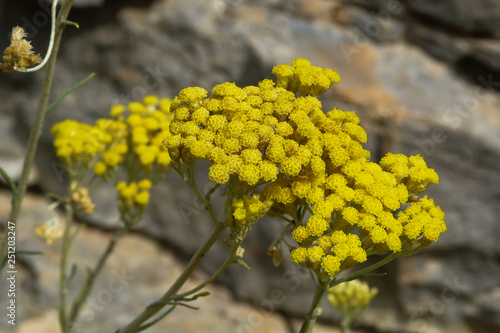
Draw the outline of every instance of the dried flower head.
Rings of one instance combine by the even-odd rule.
[[[56,241],[62,237],[64,232],[64,227],[60,220],[58,215],[55,211],[55,209],[59,204],[57,201],[48,207],[48,211],[52,217],[44,223],[39,225],[35,228],[35,232],[38,237],[45,241],[47,245],[52,245]]]
[[[86,215],[90,215],[93,213],[95,206],[90,197],[88,189],[84,187],[79,186],[77,182],[73,182],[71,185],[72,191],[72,195],[71,199],[75,205],[75,207]]]
[[[26,67],[32,66],[42,62],[42,59],[40,55],[33,52],[31,43],[26,38],[27,35],[23,28],[16,26],[12,31],[11,44],[4,50],[3,62],[0,63],[0,69],[5,72],[22,71],[20,72],[26,71]]]

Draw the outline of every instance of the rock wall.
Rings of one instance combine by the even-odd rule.
[[[109,1],[82,1],[72,12],[71,19],[80,23],[80,30],[68,28],[65,34],[54,84],[54,97],[92,72],[98,75],[66,99],[49,115],[32,177],[31,193],[63,191],[66,178],[58,165],[51,147],[50,125],[67,118],[90,122],[106,114],[112,104],[141,98],[147,94],[173,97],[184,87],[196,85],[209,90],[216,84],[227,81],[242,85],[254,84],[271,74],[272,66],[305,56],[315,64],[336,69],[343,80],[326,94],[322,101],[326,110],[335,107],[358,112],[369,135],[369,147],[375,160],[388,151],[409,154],[421,154],[440,176],[440,184],[431,188],[430,193],[447,214],[448,230],[437,244],[414,256],[401,259],[387,266],[388,278],[369,280],[381,290],[372,308],[363,315],[357,327],[365,332],[494,332],[500,330],[500,223],[500,170],[500,61],[500,4],[494,0],[398,1],[257,0],[171,0],[113,2]],[[225,327],[205,325],[207,331],[293,332],[297,325],[294,318],[303,316],[312,296],[312,286],[307,276],[286,258],[280,269],[275,269],[265,251],[280,229],[276,221],[263,221],[252,232],[244,245],[251,271],[232,266],[219,280],[219,288],[230,290],[216,312],[201,306],[204,322],[217,322],[223,316],[245,324]],[[171,172],[164,183],[156,189],[146,217],[139,227],[141,237],[131,236],[129,246],[143,248],[152,259],[135,258],[129,263],[110,264],[107,275],[122,264],[132,270],[140,283],[147,285],[149,279],[161,279],[154,270],[157,256],[167,267],[173,251],[182,261],[188,258],[212,227],[189,189]],[[33,120],[42,76],[38,74],[0,74],[0,162],[14,176],[19,175],[27,137]],[[47,309],[57,302],[54,286],[46,283],[53,271],[55,251],[50,258],[25,258],[27,290],[34,291],[24,299],[31,304],[22,318],[28,326],[32,320],[52,320]],[[10,3],[0,3],[0,36],[7,36],[13,25],[31,24],[31,37],[37,50],[44,50],[47,36],[46,10],[33,4]],[[165,288],[164,281],[149,288],[139,286],[113,302],[116,315],[115,322],[103,313],[99,314],[96,331],[110,331],[109,325],[125,322],[127,317],[137,312],[138,302],[146,304]],[[105,240],[106,230],[115,227],[118,216],[110,189],[105,187],[93,196],[98,204],[96,214],[79,219],[95,227],[85,235],[97,243]],[[250,322],[249,315],[225,313],[232,305],[232,297],[268,318],[274,318],[265,309],[277,315],[278,324],[269,328]],[[42,248],[42,243],[33,239],[33,224],[42,220],[33,212],[19,225],[32,247]],[[224,246],[213,250],[203,268],[212,270],[224,257]],[[85,262],[92,251],[84,242],[75,255],[78,261]],[[327,307],[321,321],[333,324],[339,318]],[[175,323],[180,333],[195,330],[186,327],[189,316]],[[202,188],[208,181],[201,164],[198,174]],[[276,290],[283,292],[285,302],[272,301]],[[4,206],[3,221],[9,216]],[[26,203],[25,210],[36,209]]]

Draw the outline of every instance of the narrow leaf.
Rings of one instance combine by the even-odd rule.
[[[152,326],[158,322],[173,311],[176,307],[179,304],[174,304],[173,306],[160,316],[154,320],[150,322],[143,325],[136,329],[136,333],[143,331]]]
[[[44,252],[40,251],[30,250],[18,250],[17,249],[16,254],[33,255],[44,255]]]
[[[15,192],[16,194],[17,188],[14,182],[7,173],[1,166],[0,169],[0,173],[10,187],[14,194]]]
[[[62,22],[61,20],[61,24],[72,26],[77,27],[75,28],[79,28],[79,24],[75,22],[67,20],[63,20]]]
[[[235,262],[241,265],[247,269],[250,270],[250,268],[247,263],[246,263],[241,259],[239,258],[235,260]]]
[[[67,90],[62,94],[52,103],[48,106],[45,112],[45,116],[61,101],[69,94],[80,87],[94,76],[95,76],[95,73],[92,73],[89,75],[83,80],[77,84]]]

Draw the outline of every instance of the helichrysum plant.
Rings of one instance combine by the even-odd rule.
[[[63,204],[67,213],[67,220],[61,233],[61,221],[54,219],[37,228],[37,234],[50,243],[62,236],[61,275],[59,319],[63,333],[70,332],[97,276],[121,235],[140,222],[150,198],[149,190],[160,181],[168,168],[174,169],[190,187],[209,213],[214,229],[186,266],[184,271],[162,297],[149,305],[117,333],[131,333],[147,329],[175,309],[208,294],[200,291],[233,263],[245,264],[242,243],[254,224],[266,215],[285,222],[281,234],[267,249],[276,267],[282,260],[284,248],[288,250],[292,261],[311,271],[316,287],[312,303],[301,329],[301,333],[312,332],[316,318],[322,311],[320,303],[328,289],[347,281],[370,276],[370,272],[395,258],[414,253],[438,240],[440,234],[445,231],[444,214],[431,198],[420,195],[431,184],[438,183],[438,174],[428,167],[422,157],[388,153],[378,164],[370,160],[370,153],[361,146],[367,141],[367,135],[355,113],[334,108],[326,113],[317,97],[341,80],[337,72],[312,65],[307,59],[294,59],[291,65],[277,65],[273,70],[276,80],[265,79],[255,86],[239,87],[232,83],[225,83],[215,86],[208,97],[208,90],[198,87],[184,88],[172,101],[147,95],[143,101],[111,107],[110,118],[99,119],[92,125],[68,120],[55,124],[52,129],[56,153],[69,174],[68,195],[58,198],[58,204]],[[71,225],[74,209],[91,215],[96,207],[91,198],[92,189],[107,182],[115,187],[122,224],[93,269],[88,270],[88,278],[73,301],[68,305],[68,287],[74,272],[67,269],[69,249],[80,228],[73,232]],[[227,258],[209,278],[191,290],[180,292],[182,287],[212,246],[223,237],[229,228],[229,235],[223,239],[228,248]],[[203,195],[195,182],[195,165],[198,160],[209,160],[208,178],[215,185]],[[212,197],[222,185],[226,213],[218,219],[212,204]],[[350,274],[345,272],[373,255],[382,256],[376,263]],[[285,239],[290,232],[294,245]]]
[[[171,111],[174,115],[170,128],[172,136],[163,140],[173,161],[174,168],[184,174],[198,159],[211,161],[208,177],[216,185],[225,184],[228,188],[229,225],[235,238],[242,236],[257,220],[266,215],[287,221],[296,246],[289,246],[292,261],[312,271],[316,275],[318,289],[302,332],[309,332],[319,311],[317,305],[327,288],[343,281],[338,274],[366,261],[368,256],[390,254],[378,263],[356,273],[360,276],[397,257],[414,253],[437,240],[446,227],[442,210],[427,196],[418,196],[431,184],[438,183],[438,174],[428,167],[422,157],[388,153],[379,163],[370,160],[370,153],[361,145],[367,141],[367,135],[355,113],[335,109],[324,112],[318,97],[341,79],[334,70],[313,66],[305,59],[296,59],[290,65],[277,65],[273,70],[277,81],[263,80],[256,86],[238,87],[233,83],[224,83],[213,87],[210,97],[205,89],[197,87],[185,88],[172,102]],[[284,233],[272,245],[270,254],[280,256]]]
[[[388,153],[379,163],[370,160],[370,153],[362,147],[368,138],[355,113],[335,109],[325,112],[317,97],[341,80],[337,72],[312,65],[305,59],[295,59],[291,65],[277,65],[273,70],[276,80],[263,80],[256,86],[238,87],[233,82],[216,85],[209,94],[204,88],[192,87],[184,89],[172,101],[147,95],[143,101],[112,107],[109,118],[98,119],[92,126],[69,119],[54,125],[52,131],[56,153],[69,175],[67,193],[50,206],[53,218],[36,228],[36,233],[50,245],[62,237],[60,276],[59,322],[63,333],[71,332],[94,282],[121,235],[140,222],[149,201],[151,188],[159,183],[168,168],[174,169],[190,187],[209,213],[214,229],[193,256],[180,276],[161,298],[148,306],[117,333],[133,333],[147,329],[180,305],[191,307],[188,303],[208,294],[200,290],[216,279],[230,264],[238,263],[244,266],[242,242],[255,223],[266,215],[286,222],[280,236],[269,245],[268,252],[277,267],[283,259],[283,247],[289,250],[292,261],[311,271],[317,288],[300,333],[312,332],[316,318],[321,312],[320,302],[329,289],[331,301],[351,318],[356,308],[336,297],[360,286],[352,283],[342,287],[341,283],[373,275],[371,271],[398,257],[412,254],[438,240],[441,233],[445,231],[444,214],[431,198],[421,195],[429,185],[438,183],[438,174],[428,167],[422,157]],[[68,25],[79,27],[76,23],[67,20],[73,1],[63,1],[56,20],[57,0],[52,0],[52,21],[50,42],[44,59],[35,54],[22,28],[13,28],[10,45],[5,49],[0,68],[4,72],[31,72],[47,67],[35,123],[29,139],[20,182],[16,184],[0,166],[0,175],[7,181],[13,192],[12,208],[9,221],[16,225],[45,116],[64,96],[88,80],[91,76],[66,92],[52,104],[48,104],[57,55],[63,30]],[[87,278],[70,303],[68,293],[76,268],[68,269],[68,257],[71,245],[82,227],[72,230],[74,210],[91,215],[96,207],[91,197],[93,189],[104,183],[113,184],[122,223],[94,267],[87,270]],[[228,248],[227,258],[209,278],[190,290],[180,291],[211,247],[229,230],[229,236],[223,239]],[[195,165],[198,160],[209,160],[208,178],[215,184],[208,193],[202,194],[195,181]],[[221,219],[216,216],[211,199],[223,185],[226,212]],[[381,256],[377,262],[353,273],[345,272],[375,255]],[[6,233],[0,246],[0,271],[5,266],[8,250]],[[64,224],[52,210],[61,204],[67,213]],[[285,239],[289,231],[295,244]]]
[[[378,288],[370,288],[368,284],[359,280],[354,280],[348,282],[342,283],[328,289],[327,296],[330,305],[339,311],[341,315],[341,325],[342,333],[349,333],[353,320],[357,318],[370,304],[372,300],[378,293]]]
[[[368,139],[365,130],[358,125],[360,119],[352,112],[346,112],[336,109],[324,113],[316,96],[341,80],[336,72],[312,66],[306,59],[295,59],[293,66],[279,65],[273,69],[278,81],[264,80],[259,85],[240,88],[229,82],[216,86],[208,99],[206,90],[197,87],[184,89],[172,102],[172,111],[175,115],[171,125],[172,136],[164,141],[176,163],[192,164],[198,159],[206,159],[213,163],[208,171],[209,179],[216,184],[229,184],[234,199],[231,203],[235,226],[254,222],[266,213],[289,221],[293,227],[292,236],[299,246],[291,251],[292,260],[315,271],[321,278],[329,279],[341,271],[366,260],[367,256],[374,254],[396,253],[420,246],[427,246],[446,230],[443,211],[425,196],[419,200],[417,195],[439,180],[436,171],[428,168],[422,157],[388,153],[378,164],[369,160],[370,153],[361,146]],[[254,198],[254,204],[243,204],[243,199],[262,197],[263,202]],[[261,195],[256,193],[258,185],[265,185]],[[401,206],[412,201],[406,209],[400,211]]]

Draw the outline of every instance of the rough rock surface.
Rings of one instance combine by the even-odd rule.
[[[407,41],[420,47],[437,59],[447,62],[450,66],[455,67],[460,74],[477,85],[480,75],[496,75],[497,81],[500,74],[500,53],[499,42],[500,2],[491,0],[472,1],[468,0],[422,1],[408,1],[382,0],[377,1],[357,0],[345,1],[345,5],[336,17],[338,22],[355,26],[359,32],[367,38],[380,42],[395,42],[396,40]],[[493,88],[498,90],[500,86],[498,82]]]
[[[229,81],[242,85],[253,84],[270,74],[271,67],[298,57],[307,57],[315,64],[335,68],[343,80],[323,97],[324,109],[337,107],[358,112],[369,135],[369,147],[375,160],[387,151],[409,154],[420,153],[440,176],[440,184],[429,191],[447,214],[448,230],[436,244],[416,256],[401,259],[387,266],[389,277],[370,281],[382,291],[361,319],[358,327],[376,332],[494,332],[500,330],[499,292],[500,278],[500,226],[497,221],[500,214],[500,171],[497,164],[500,159],[500,57],[497,1],[481,0],[482,7],[475,2],[462,0],[432,1],[286,1],[167,0],[143,2],[142,6],[127,0],[117,7],[106,2],[89,17],[87,9],[74,9],[72,18],[82,26],[79,30],[66,29],[52,95],[56,96],[92,72],[98,73],[94,79],[69,96],[50,114],[37,158],[38,186],[44,191],[63,192],[66,178],[51,149],[50,125],[67,117],[88,122],[105,115],[113,103],[139,99],[149,93],[173,97],[183,87],[195,85],[210,89],[217,83]],[[154,192],[153,201],[139,230],[147,237],[131,236],[127,239],[132,249],[139,248],[160,259],[158,266],[142,262],[140,254],[123,248],[109,266],[121,268],[123,258],[136,258],[132,265],[152,281],[117,296],[115,318],[99,314],[104,327],[123,322],[153,295],[158,295],[169,283],[156,267],[182,267],[172,255],[155,244],[153,238],[185,260],[210,231],[210,224],[204,211],[188,188],[172,171]],[[222,294],[217,307],[202,315],[205,321],[193,322],[189,311],[170,317],[182,319],[169,325],[206,325],[178,330],[215,331],[225,315],[248,320],[248,311],[261,311],[275,290],[284,292],[287,301],[273,303],[274,310],[289,316],[303,316],[312,296],[310,277],[285,258],[281,269],[274,269],[265,251],[280,229],[276,221],[265,221],[255,228],[244,244],[249,271],[232,266],[218,281],[232,292],[217,286],[213,296]],[[33,120],[41,75],[0,74],[1,130],[0,136],[24,144]],[[40,279],[56,281],[56,253],[43,264],[36,258],[29,258],[24,286],[37,289],[38,301],[27,307],[21,320],[26,330],[38,323],[53,323],[55,314],[45,309],[56,302],[55,286]],[[84,220],[95,227],[83,234],[78,253],[90,253],[79,260],[85,262],[103,246],[107,233],[99,230],[117,227],[117,214],[111,189],[103,189],[93,196],[98,204],[96,214]],[[269,316],[271,331],[292,332],[297,323],[283,324],[283,318]],[[214,249],[203,267],[210,272],[224,257],[224,246]],[[12,160],[9,148],[0,150],[0,165],[19,160],[19,152]],[[328,307],[322,319],[331,322],[339,319]],[[203,188],[208,182],[200,165],[199,182]],[[248,304],[233,305],[232,296]],[[12,27],[0,26],[5,37]],[[31,304],[29,296],[23,295],[22,304]],[[241,318],[223,311],[241,311]],[[36,209],[27,204],[25,208],[37,216]],[[41,243],[32,242],[29,247],[43,248]]]
[[[94,294],[89,299],[88,304],[82,311],[81,318],[72,332],[108,331],[112,332],[129,321],[132,316],[136,315],[148,304],[160,297],[168,288],[182,271],[184,263],[179,260],[173,252],[165,250],[154,241],[139,235],[127,235],[121,239],[94,287]],[[18,255],[18,284],[19,292],[15,300],[22,305],[18,312],[16,333],[38,332],[59,332],[58,326],[57,313],[53,308],[58,302],[58,270],[60,249],[58,245],[48,246],[35,236],[34,228],[49,218],[47,207],[51,202],[42,198],[28,196],[25,201],[25,209],[20,219],[23,223],[18,230],[17,246],[22,249],[37,249],[44,252],[43,257]],[[282,332],[286,331],[286,322],[283,317],[277,314],[267,313],[249,304],[235,302],[228,289],[221,286],[212,286],[206,289],[212,296],[198,299],[195,306],[199,306],[201,310],[197,311],[181,307],[155,327],[149,332],[239,332],[246,325],[250,326],[258,324],[263,331]],[[93,267],[96,260],[104,250],[111,235],[87,227],[79,235],[72,248],[69,261],[77,264],[78,268],[73,281],[75,286],[81,285],[85,278],[84,267]],[[2,190],[0,194],[0,216],[4,221],[7,217],[9,202],[9,194]],[[186,290],[193,288],[208,277],[202,272],[198,272],[185,286]],[[2,320],[0,326],[2,332],[10,332],[8,324]],[[2,279],[0,286],[3,292],[6,280]],[[75,297],[74,292],[70,293],[70,297]]]

